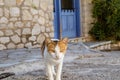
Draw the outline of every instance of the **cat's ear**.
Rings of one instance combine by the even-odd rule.
[[[46,44],[48,44],[53,41],[49,38],[46,38],[45,41]]]
[[[61,40],[66,44],[68,43],[68,38],[66,37]]]

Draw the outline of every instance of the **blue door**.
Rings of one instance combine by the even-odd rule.
[[[79,0],[54,0],[54,27],[55,33],[54,31],[55,35],[55,38],[65,37],[72,38],[79,37],[80,35],[80,11],[79,13],[80,9],[79,4]]]

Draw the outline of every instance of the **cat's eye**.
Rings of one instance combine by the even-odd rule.
[[[55,50],[50,50],[47,52],[54,53],[55,53]]]

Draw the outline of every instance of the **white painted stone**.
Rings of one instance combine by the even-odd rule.
[[[20,28],[24,26],[23,22],[19,21],[15,23],[15,27],[19,27]]]
[[[4,0],[5,4],[5,5],[10,6],[15,6],[16,4],[16,0]]]
[[[15,44],[11,42],[11,44],[10,42],[7,46],[8,49],[15,49],[16,47],[16,45]]]
[[[31,36],[29,39],[29,41],[36,41],[36,36]]]
[[[44,39],[45,41],[45,36],[42,34],[40,34],[37,39],[38,44],[39,43],[43,43]]]
[[[38,22],[39,17],[37,16],[39,15],[35,15],[33,18],[33,22]]]
[[[7,24],[2,24],[1,22],[0,27],[0,29],[7,29],[8,24],[7,26]]]
[[[43,17],[44,17],[45,14],[44,13],[42,10],[39,10],[39,15]]]
[[[33,4],[34,6],[32,7],[36,8],[40,8],[39,7],[40,0],[33,0]]]
[[[41,17],[38,19],[38,23],[42,25],[46,24],[45,23],[45,18]]]
[[[23,11],[22,15],[23,13],[22,19],[25,20],[32,20],[32,16],[28,10],[23,10]]]
[[[48,21],[49,17],[49,16],[46,12],[45,17]]]
[[[18,34],[17,35],[21,36],[21,29],[18,29],[14,31]]]
[[[27,27],[31,27],[31,22],[28,22],[24,25]]]
[[[32,35],[36,35],[40,34],[41,30],[40,32],[40,25],[39,24],[35,24],[35,26],[33,26],[32,33]]]
[[[31,34],[31,29],[29,28],[24,28],[22,34],[25,35]]]
[[[41,45],[37,44],[32,47],[34,48],[40,48],[40,46]]]
[[[4,34],[1,30],[0,32],[0,36],[4,36]]]
[[[17,5],[19,5],[20,6],[23,2],[25,0],[16,0]]]
[[[0,39],[0,43],[1,43],[5,44],[10,42],[10,38],[8,37],[1,37]]]
[[[46,32],[50,32],[50,28],[48,26],[46,29]]]
[[[30,42],[28,43],[27,44],[26,42],[25,47],[30,48],[32,48],[32,43]]]
[[[0,20],[0,23],[2,23],[5,24],[3,23],[7,24],[8,23],[8,19],[6,17],[2,17]]]
[[[27,40],[24,36],[22,39],[22,43],[26,43],[27,41]]]
[[[3,10],[4,9],[0,8],[0,16],[3,16]]]
[[[30,9],[30,10],[32,14],[33,15],[37,15],[38,14],[38,10],[33,8]]]
[[[19,36],[17,35],[15,35],[11,37],[11,39],[15,44],[16,42],[16,44],[21,42],[21,40]]]
[[[17,45],[17,48],[24,48],[24,44],[21,43]]]
[[[45,32],[45,26],[41,26],[41,28],[40,26],[41,32]]]
[[[9,18],[10,14],[10,12],[9,8],[4,8],[4,13],[5,17]]]
[[[41,9],[45,11],[47,10],[48,4],[44,2],[40,4]]]
[[[32,0],[25,0],[24,5],[27,6],[31,6],[32,4]]]
[[[54,32],[50,32],[52,33],[49,33],[50,37],[54,37]]]
[[[13,22],[11,22],[8,24],[8,28],[14,28]]]
[[[20,8],[16,7],[11,7],[10,10],[10,14],[12,17],[16,17],[20,16]]]
[[[0,0],[0,5],[3,6],[4,4],[3,0]]]
[[[8,20],[12,21],[14,21],[12,22],[19,20],[17,18],[13,17]]]
[[[6,36],[10,36],[14,34],[12,30],[5,30],[5,34]]]
[[[0,45],[0,50],[2,50],[6,49],[5,45],[1,44]]]
[[[48,33],[45,33],[43,34],[47,37],[49,37]]]

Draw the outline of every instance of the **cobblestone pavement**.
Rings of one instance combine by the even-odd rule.
[[[68,50],[66,55],[65,58],[62,73],[62,80],[120,80],[120,51],[117,51],[103,52],[91,50],[89,49],[81,43],[77,44],[73,43],[75,44],[69,44]],[[6,52],[4,53],[7,53],[3,55],[5,55],[9,53],[12,53],[8,56],[7,56],[8,58],[13,57],[13,60],[7,59],[7,60],[0,56],[1,57],[0,60],[4,60],[5,61],[0,61],[0,73],[7,72],[13,72],[17,75],[12,76],[2,79],[3,80],[46,80],[46,77],[44,73],[44,64],[40,55],[40,50],[38,49],[21,49],[17,50],[13,50],[1,51],[0,53]],[[11,64],[6,64],[9,62]]]

